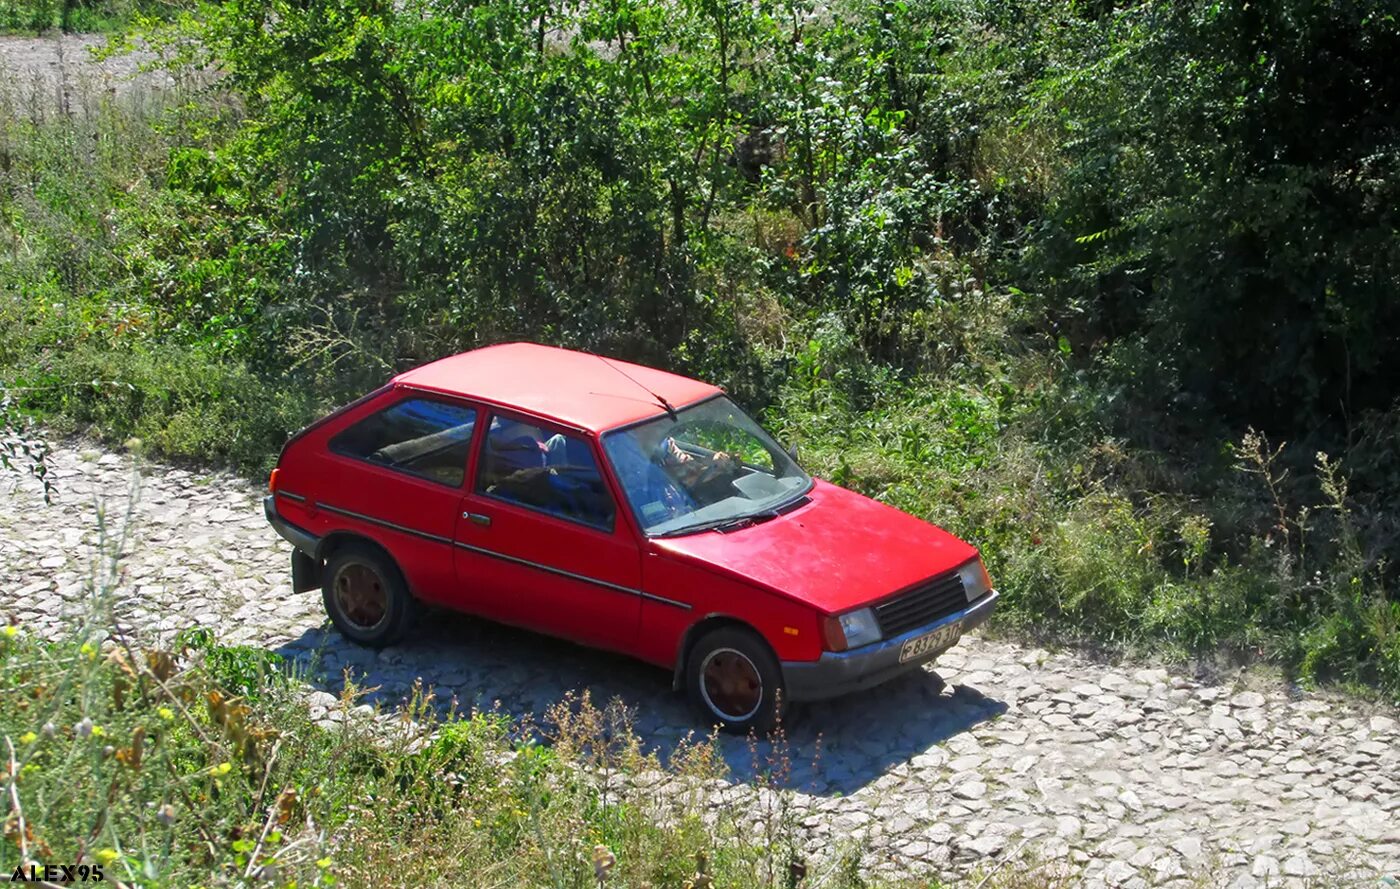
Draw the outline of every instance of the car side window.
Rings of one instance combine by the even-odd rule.
[[[611,531],[614,525],[615,508],[589,443],[580,436],[549,432],[530,424],[498,416],[493,419],[485,437],[476,483],[478,492],[566,519]]]
[[[463,483],[477,411],[469,407],[436,400],[413,398],[398,402],[354,424],[331,439],[329,449],[336,453],[382,465],[454,487]]]

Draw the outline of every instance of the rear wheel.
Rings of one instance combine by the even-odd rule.
[[[752,631],[737,627],[723,627],[706,634],[692,648],[686,667],[686,685],[691,701],[708,724],[720,726],[723,731],[742,734],[754,731],[762,734],[771,730],[780,719],[784,691],[781,668],[766,643]]]
[[[399,640],[417,615],[418,605],[409,592],[396,565],[378,549],[364,544],[352,543],[338,548],[328,559],[323,574],[323,599],[327,613],[338,630],[354,642],[376,648],[387,646]]]

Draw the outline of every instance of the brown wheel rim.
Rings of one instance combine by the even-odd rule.
[[[388,612],[389,594],[383,579],[375,569],[363,563],[352,562],[343,566],[336,575],[333,588],[337,606],[342,616],[357,629],[370,632],[383,622]]]
[[[763,688],[760,674],[752,660],[741,652],[730,648],[721,648],[709,653],[701,664],[701,695],[713,713],[733,722],[741,722],[757,714],[762,702]]]

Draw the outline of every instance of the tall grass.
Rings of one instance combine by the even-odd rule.
[[[137,16],[167,16],[188,5],[177,0],[0,0],[0,33],[32,34],[58,29],[68,32],[113,32],[128,27]]]

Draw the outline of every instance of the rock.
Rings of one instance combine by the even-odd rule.
[[[1285,860],[1282,867],[1283,873],[1288,876],[1297,877],[1309,877],[1317,874],[1318,870],[1306,854],[1301,853],[1292,856]]]
[[[1108,886],[1119,887],[1125,886],[1132,880],[1138,876],[1136,869],[1126,862],[1121,860],[1113,860],[1104,868],[1102,876],[1104,881]]]
[[[1266,700],[1262,694],[1252,691],[1247,691],[1238,694],[1230,698],[1229,702],[1232,707],[1239,709],[1255,709],[1264,706]]]

